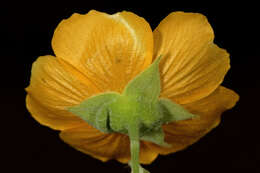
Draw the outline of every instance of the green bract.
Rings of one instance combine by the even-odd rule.
[[[131,166],[134,173],[139,172],[139,140],[148,141],[166,147],[171,146],[164,141],[164,134],[162,129],[162,125],[170,122],[189,119],[195,116],[187,111],[179,105],[168,99],[163,98],[159,98],[160,92],[160,82],[159,63],[161,58],[159,57],[154,61],[152,65],[131,81],[129,83],[125,88],[122,94],[114,92],[109,92],[94,96],[87,99],[80,104],[69,108],[69,111],[80,117],[89,124],[103,132],[108,133],[116,132],[129,135],[131,143]]]

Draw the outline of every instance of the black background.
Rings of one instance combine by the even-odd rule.
[[[231,54],[231,69],[226,76],[223,85],[236,91],[240,96],[240,100],[234,108],[224,113],[221,124],[198,142],[187,149],[167,156],[159,156],[151,165],[143,166],[153,173],[161,172],[166,173],[174,172],[179,173],[198,172],[202,173],[237,172],[256,172],[256,138],[259,137],[256,118],[259,114],[256,110],[259,104],[259,56],[256,50],[259,33],[253,31],[257,28],[256,12],[252,6],[240,5],[235,4],[230,7],[223,3],[218,8],[213,2],[211,7],[189,7],[170,5],[164,8],[155,3],[151,6],[127,7],[111,7],[107,1],[90,1],[79,7],[63,7],[58,3],[44,4],[39,2],[26,4],[24,3],[1,6],[1,42],[1,96],[0,100],[1,110],[1,125],[3,129],[1,135],[1,156],[4,160],[4,165],[10,173],[12,169],[29,172],[131,172],[128,167],[115,161],[110,161],[105,163],[78,152],[61,141],[58,136],[58,132],[40,125],[30,116],[25,107],[25,93],[24,88],[29,85],[31,65],[39,55],[53,54],[51,47],[51,40],[54,29],[61,20],[68,17],[75,12],[80,13],[87,13],[90,9],[94,9],[112,14],[119,11],[126,10],[131,11],[145,18],[154,30],[158,23],[172,11],[198,12],[206,15],[215,32],[215,43],[224,48]]]

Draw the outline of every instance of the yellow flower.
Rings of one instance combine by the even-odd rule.
[[[144,164],[149,164],[160,154],[168,154],[181,150],[194,143],[219,124],[222,112],[233,107],[240,97],[234,92],[220,85],[230,66],[228,53],[213,43],[214,35],[213,31],[205,16],[195,13],[173,12],[166,17],[153,32],[147,22],[142,18],[130,12],[123,12],[110,15],[93,10],[85,15],[75,14],[60,23],[53,34],[52,47],[55,53],[56,57],[50,55],[39,57],[33,65],[30,84],[27,89],[26,105],[32,116],[41,124],[60,131],[61,139],[78,150],[103,161],[114,159],[126,164],[130,159],[129,141],[128,136],[118,133],[106,134],[94,128],[78,117],[68,111],[68,107],[78,105],[84,100],[96,94],[112,91],[121,93],[130,80],[149,66],[157,56],[162,55],[162,59],[160,63],[161,87],[160,97],[167,98],[181,105],[191,113],[199,115],[198,118],[174,122],[163,126],[166,143],[172,144],[170,148],[160,146],[150,142],[141,141],[140,162]]]

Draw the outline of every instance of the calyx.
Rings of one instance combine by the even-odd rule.
[[[142,140],[152,142],[161,146],[167,147],[171,146],[164,141],[164,135],[162,125],[167,123],[189,119],[195,117],[195,115],[191,114],[181,106],[166,98],[159,98],[160,94],[160,81],[159,64],[161,57],[158,57],[149,67],[128,83],[123,92],[124,93],[109,92],[96,95],[85,100],[79,105],[68,108],[69,111],[78,116],[94,127],[105,133],[111,133],[115,132],[125,134],[129,136],[131,144],[130,143],[131,151],[131,165],[133,173],[138,173],[144,169],[139,166],[139,141]]]

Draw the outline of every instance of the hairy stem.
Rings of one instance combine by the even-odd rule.
[[[131,123],[129,128],[128,131],[130,139],[131,158],[131,165],[132,173],[139,173],[139,153],[140,149],[139,136],[139,127],[137,122],[135,121]]]

